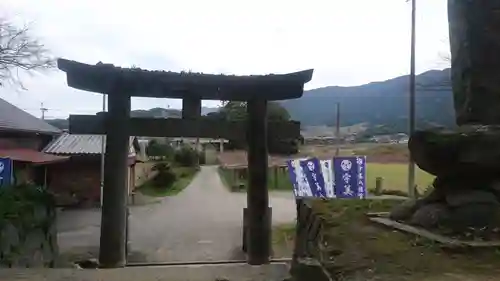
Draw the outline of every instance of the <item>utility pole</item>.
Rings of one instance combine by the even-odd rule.
[[[340,127],[340,104],[338,101],[336,104],[336,142],[337,144],[335,156],[339,156],[340,148]]]
[[[106,147],[105,143],[106,139],[105,134],[101,134],[101,165],[100,170],[101,168],[100,183],[100,198],[101,208],[103,204],[103,198],[104,180],[104,176],[105,164],[104,166],[105,160],[105,147]],[[106,110],[106,94],[102,94],[102,109],[103,115]],[[104,117],[106,117],[105,114]]]
[[[195,142],[196,150],[195,148],[196,154],[196,163],[198,168],[202,168],[200,166],[200,154],[205,151],[200,147],[200,139],[198,135],[197,136]],[[200,110],[198,118],[200,118],[201,114],[201,111],[202,105],[200,105]]]
[[[41,111],[41,119],[44,120],[45,120],[45,112],[46,112],[49,110],[43,106],[43,102],[42,101],[40,109]]]
[[[410,70],[409,93],[409,137],[415,132],[415,80],[415,73],[416,39],[416,0],[411,0],[411,46],[410,52],[411,57],[410,62]],[[415,164],[411,156],[409,160],[408,171],[408,193],[411,198],[415,199]]]

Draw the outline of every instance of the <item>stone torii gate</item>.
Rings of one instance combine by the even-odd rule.
[[[248,221],[247,246],[247,260],[250,265],[268,264],[271,253],[271,216],[267,189],[268,161],[267,133],[272,138],[295,138],[300,136],[300,123],[295,121],[283,122],[267,122],[267,101],[300,98],[303,94],[304,84],[312,79],[313,69],[294,73],[279,75],[232,76],[182,72],[150,71],[134,68],[122,68],[100,63],[93,65],[62,59],[58,59],[58,68],[67,73],[67,85],[74,88],[108,95],[108,112],[101,115],[70,115],[70,133],[83,134],[106,134],[106,143],[101,231],[99,260],[101,268],[122,267],[126,265],[126,231],[127,189],[126,174],[129,136],[222,138],[227,139],[246,138],[248,145],[248,157],[249,179],[247,195]],[[182,119],[130,118],[131,96],[163,98],[177,98],[183,100]],[[202,99],[213,100],[247,101],[248,118],[246,122],[229,122],[200,118]]]

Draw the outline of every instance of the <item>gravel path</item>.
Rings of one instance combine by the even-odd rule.
[[[130,226],[131,255],[130,261],[142,262],[146,261],[155,262],[204,261],[245,259],[241,249],[242,212],[246,204],[246,194],[229,192],[223,185],[217,173],[217,166],[203,166],[198,174],[184,191],[176,196],[165,198],[161,202],[143,206],[131,207]],[[85,251],[96,252],[99,240],[100,214],[98,210],[64,211],[60,217],[59,225],[60,233],[59,238],[61,252],[81,252]],[[270,194],[270,204],[273,209],[273,224],[293,222],[295,218],[295,206],[292,194]]]

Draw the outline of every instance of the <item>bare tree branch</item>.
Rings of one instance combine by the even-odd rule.
[[[442,62],[444,62],[449,67],[451,67],[451,54],[449,50],[446,52],[441,52],[440,51],[439,56]],[[449,45],[449,38],[445,38],[447,39],[441,40],[447,45]]]
[[[34,72],[49,69],[55,66],[55,61],[50,55],[47,49],[36,39],[30,36],[28,26],[18,27],[4,18],[0,18],[0,87],[6,83],[12,83],[18,85],[24,89],[19,74],[23,72],[30,74]]]
[[[426,91],[434,91],[432,92],[441,91],[451,91],[451,77],[447,77],[446,79],[442,80],[428,81],[427,80],[425,84],[423,83],[417,83],[417,90],[425,92]],[[451,65],[451,54],[449,53],[439,53],[440,60],[446,64],[449,68]]]
[[[449,54],[442,54],[441,52],[440,57],[442,61],[447,63],[450,64],[451,62],[451,55]]]

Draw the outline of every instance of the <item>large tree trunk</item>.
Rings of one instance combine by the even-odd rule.
[[[452,59],[452,83],[458,128],[452,131],[444,130],[434,130],[423,132],[416,132],[410,137],[409,146],[411,157],[419,167],[435,175],[436,179],[433,183],[434,190],[423,199],[397,207],[391,213],[392,219],[405,220],[411,224],[427,228],[444,227],[463,234],[475,228],[474,237],[485,239],[498,227],[500,208],[500,177],[498,147],[500,140],[500,0],[448,0],[450,43]]]
[[[452,84],[455,104],[456,118],[458,125],[467,124],[500,124],[500,1],[494,0],[448,0],[450,43],[452,62]]]

